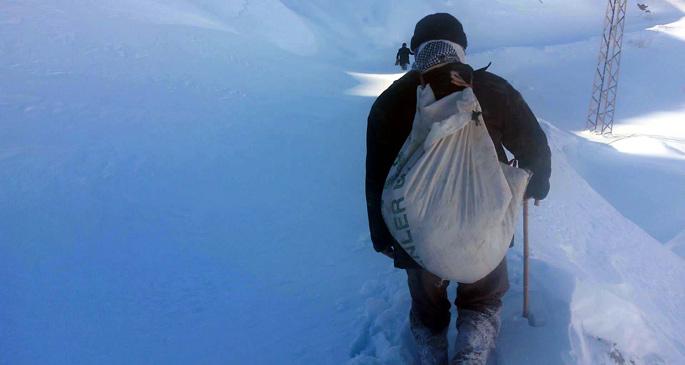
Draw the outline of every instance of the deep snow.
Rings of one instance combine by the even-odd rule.
[[[618,358],[649,364],[685,362],[684,317],[685,269],[680,238],[685,227],[685,168],[677,153],[684,101],[683,51],[681,1],[651,1],[652,16],[641,14],[631,5],[617,120],[631,133],[658,118],[659,138],[677,144],[666,156],[628,144],[628,150],[568,133],[582,129],[604,5],[593,1],[495,1],[483,12],[482,2],[420,1],[220,1],[216,0],[130,1],[32,0],[0,2],[0,198],[3,208],[0,221],[0,362],[13,364],[56,363],[410,363],[413,349],[407,330],[408,297],[402,272],[395,271],[387,259],[373,252],[368,238],[363,193],[365,117],[374,98],[357,96],[359,80],[347,73],[391,74],[396,42],[407,41],[416,20],[427,12],[448,9],[462,16],[472,43],[472,63],[477,66],[493,61],[492,70],[508,78],[524,94],[544,123],[554,149],[553,189],[548,200],[532,211],[534,304],[548,311],[548,325],[532,329],[520,317],[520,243],[509,253],[512,288],[506,299],[503,331],[497,345],[500,364],[617,363]]]

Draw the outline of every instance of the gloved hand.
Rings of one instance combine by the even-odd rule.
[[[383,251],[381,251],[382,254],[394,260],[395,258],[395,256],[394,247],[391,245]]]
[[[539,175],[534,174],[531,179],[527,187],[524,197],[524,199],[528,199],[532,198],[536,200],[543,200],[548,194],[550,187],[548,179],[543,178]]]

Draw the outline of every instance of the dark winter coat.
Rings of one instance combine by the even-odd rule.
[[[367,210],[371,237],[375,250],[379,252],[384,251],[393,246],[395,254],[395,266],[399,268],[413,268],[418,266],[394,239],[385,224],[381,212],[381,199],[384,183],[393,162],[411,130],[416,107],[416,89],[421,83],[418,71],[411,71],[395,82],[377,98],[370,111],[367,128],[366,189]],[[526,196],[542,200],[549,192],[549,179],[551,172],[551,155],[546,137],[534,115],[519,92],[501,77],[482,69],[472,73],[472,81],[474,92],[483,110],[483,117],[500,161],[507,162],[504,148],[510,151],[519,162],[519,167],[531,170],[534,174],[529,185]],[[442,89],[438,82],[430,82],[433,89]],[[444,71],[449,75],[449,67],[443,67]],[[442,78],[449,80],[449,76]]]
[[[410,49],[406,47],[401,47],[398,51],[396,58],[400,65],[405,65],[410,63],[410,58],[409,56],[415,54],[413,53],[412,53]]]

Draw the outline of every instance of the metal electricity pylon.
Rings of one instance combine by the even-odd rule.
[[[609,0],[605,16],[604,29],[599,55],[599,60],[594,79],[592,95],[586,126],[587,130],[602,134],[611,133],[613,126],[619,73],[627,5],[627,0]]]

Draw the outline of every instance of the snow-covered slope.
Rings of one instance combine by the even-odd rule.
[[[667,247],[671,248],[674,252],[678,254],[682,257],[685,258],[685,230],[679,234],[670,241],[667,245]]]
[[[478,14],[478,2],[354,2],[154,0],[128,1],[35,0],[0,2],[0,202],[4,208],[0,214],[0,362],[13,364],[172,363],[240,364],[399,363],[412,359],[406,324],[408,301],[403,274],[393,269],[387,259],[373,252],[368,241],[363,190],[365,117],[373,99],[347,94],[357,81],[345,72],[379,70],[384,48],[394,57],[395,42],[407,38],[416,19],[428,11],[451,9]],[[543,207],[533,210],[534,298],[549,309],[548,326],[532,329],[520,319],[520,245],[510,253],[512,289],[506,300],[505,326],[498,347],[503,363],[600,363],[619,356],[637,363],[682,363],[685,352],[682,336],[683,260],[655,241],[608,204],[590,181],[600,175],[580,152],[588,143],[547,125],[555,151],[553,191]],[[473,59],[478,65],[494,59],[494,70],[512,80],[542,116],[563,127],[570,125],[581,93],[582,77],[551,77],[570,65],[592,64],[597,40],[583,41],[602,15],[576,23],[562,14],[594,14],[594,2],[524,1],[496,1],[482,16],[520,28],[520,38],[508,30],[486,42],[494,29],[471,24],[474,44],[485,44]],[[648,107],[631,106],[631,113],[646,113],[683,100],[676,94],[681,41],[659,35],[643,52],[669,55],[661,69],[636,78],[640,57],[625,79],[636,83],[671,73],[673,82],[652,91],[668,102]],[[652,26],[674,17],[655,2]],[[556,95],[570,95],[571,104],[557,101]],[[540,31],[555,22],[561,26],[547,33]],[[541,22],[527,21],[534,12]]]
[[[313,54],[318,50],[314,34],[308,27],[300,16],[289,9],[279,0],[256,0],[234,1],[206,0],[123,0],[121,1],[108,1],[96,3],[96,11],[100,11],[109,16],[124,17],[164,25],[180,25],[227,32],[242,36],[254,42],[266,42],[271,46],[275,46],[296,54],[305,55]],[[237,53],[246,51],[238,48],[233,51]]]
[[[16,2],[0,4],[0,126],[0,201],[3,207],[0,220],[0,281],[0,362],[15,364],[81,363],[314,363],[333,342],[341,344],[332,357],[335,362],[346,356],[344,336],[319,324],[324,316],[332,328],[343,328],[349,317],[330,315],[340,292],[353,293],[362,283],[334,269],[345,239],[355,238],[363,223],[361,190],[335,188],[355,186],[362,172],[360,155],[350,158],[349,150],[363,150],[363,134],[342,121],[356,121],[368,106],[364,100],[350,106],[340,91],[352,84],[343,73],[247,37],[200,27],[152,22],[112,14],[75,2],[64,6]],[[339,202],[351,202],[335,211],[321,208]]]

